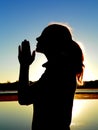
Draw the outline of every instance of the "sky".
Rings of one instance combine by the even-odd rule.
[[[72,29],[72,36],[75,41],[77,41],[82,44],[83,51],[85,54],[84,53],[85,63],[84,80],[94,80],[98,79],[98,57],[97,59],[98,53],[98,14],[97,16],[98,10],[98,0],[0,0],[0,83],[3,82],[13,82],[18,80],[19,76],[19,64],[17,56],[18,56],[18,47],[24,39],[26,39],[30,41],[31,48],[32,52],[35,48],[37,43],[36,38],[40,35],[42,31],[49,23],[54,22],[58,22],[65,23],[71,27]],[[44,71],[44,70],[41,66],[42,63],[46,61],[46,60],[44,55],[36,54],[36,59],[33,65],[31,65],[30,70],[30,80],[37,80],[41,75]]]

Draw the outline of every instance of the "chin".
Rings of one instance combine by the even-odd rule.
[[[36,52],[43,53],[44,53],[42,49],[36,48]]]

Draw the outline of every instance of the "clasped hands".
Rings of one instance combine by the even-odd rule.
[[[20,65],[28,66],[31,65],[35,58],[35,52],[34,50],[32,54],[31,52],[30,45],[29,41],[25,40],[20,44],[22,45],[19,45],[18,50],[18,58]]]

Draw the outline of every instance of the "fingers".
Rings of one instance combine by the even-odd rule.
[[[30,47],[30,43],[28,42],[30,41],[24,40],[21,45],[22,51],[23,53],[27,53],[30,54],[31,52]]]
[[[21,52],[21,46],[19,44],[18,49],[18,56]]]
[[[35,49],[32,53],[32,63],[34,61],[35,57]]]
[[[21,46],[19,44],[18,49],[18,59],[20,62],[21,52]]]
[[[34,50],[31,56],[30,44],[29,41],[25,40],[20,44],[22,45],[19,45],[18,50],[18,59],[20,63],[21,64],[25,64],[29,65],[32,64],[33,60],[34,62],[35,56],[35,52]]]

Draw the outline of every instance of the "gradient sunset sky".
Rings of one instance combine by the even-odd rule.
[[[94,80],[98,79],[98,57],[97,59],[98,53],[98,4],[98,0],[0,0],[0,82],[5,82],[9,81],[12,82],[18,80],[19,70],[19,64],[17,56],[18,56],[18,45],[25,39],[29,40],[31,44],[31,49],[34,50],[36,46],[36,37],[38,37],[41,33],[44,28],[51,22],[60,22],[68,24],[72,29],[73,40],[78,41],[83,44],[82,45],[84,49],[85,55],[85,67],[86,65],[84,76],[84,80]],[[41,63],[44,58],[43,57],[45,56],[38,55],[36,59],[35,65],[32,65],[30,71],[30,80],[35,80],[44,70],[39,66],[37,66],[37,63]]]

